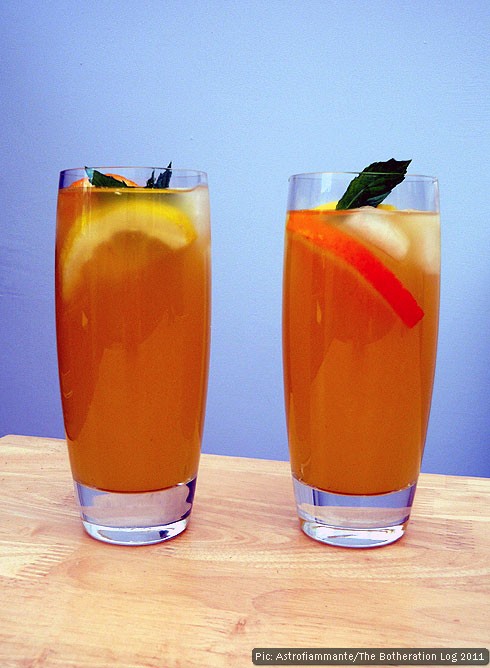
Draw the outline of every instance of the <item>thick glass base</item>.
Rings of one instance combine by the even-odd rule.
[[[192,480],[163,490],[138,493],[125,493],[109,492],[88,487],[75,481],[75,492],[79,502],[82,524],[89,535],[97,540],[118,545],[138,546],[158,543],[173,538],[184,531],[188,523],[194,497],[196,478]]]
[[[404,535],[415,493],[416,483],[402,490],[386,494],[372,495],[348,495],[331,493],[309,486],[293,477],[293,481],[298,514],[300,518],[301,527],[305,534],[320,542],[340,547],[359,548],[379,547],[397,541]]]

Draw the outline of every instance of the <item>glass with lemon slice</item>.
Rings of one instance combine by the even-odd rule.
[[[294,175],[290,180],[286,233],[283,296],[283,344],[285,399],[291,465],[298,513],[303,532],[320,542],[349,547],[372,547],[392,543],[404,534],[412,505],[426,437],[435,366],[439,307],[440,235],[437,181],[431,177],[407,176],[380,205],[338,210],[337,203],[355,174],[319,173]]]
[[[72,169],[61,173],[58,200],[56,244],[56,311],[58,358],[62,405],[70,462],[84,527],[90,535],[105,542],[132,545],[161,542],[182,532],[187,525],[192,506],[201,446],[207,385],[210,326],[210,229],[207,178],[204,172],[163,168],[99,168],[95,170]],[[154,175],[159,173],[166,177],[163,187],[155,187]],[[89,178],[95,174],[112,175],[104,180]]]

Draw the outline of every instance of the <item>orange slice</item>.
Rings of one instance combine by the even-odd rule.
[[[407,327],[412,328],[423,318],[424,312],[412,294],[390,270],[370,251],[361,243],[338,228],[327,225],[321,219],[322,211],[291,211],[288,218],[287,229],[291,232],[298,234],[333,254],[354,268],[365,280],[369,282],[394,310]]]
[[[90,187],[88,188],[96,187],[89,181],[88,177],[84,177],[72,183],[67,188],[78,188],[82,187],[85,188]],[[108,176],[124,182],[127,186],[134,187],[138,187],[137,183],[131,180],[114,173],[108,173],[104,176]]]

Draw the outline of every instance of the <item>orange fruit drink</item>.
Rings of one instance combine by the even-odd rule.
[[[131,187],[96,187],[83,179],[59,191],[58,204],[56,254],[56,306],[58,351],[62,405],[71,466],[75,481],[91,488],[113,492],[145,492],[165,489],[195,478],[199,460],[207,382],[210,316],[210,252],[208,195],[206,187],[151,189],[127,182]]]
[[[387,205],[335,211],[335,203],[304,210],[290,210],[287,215],[284,282],[284,359],[285,399],[292,471],[296,479],[312,487],[338,494],[359,495],[377,495],[403,489],[415,483],[419,473],[428,422],[436,355],[439,297],[439,213],[413,210],[397,210]]]

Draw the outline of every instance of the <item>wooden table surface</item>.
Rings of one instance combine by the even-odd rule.
[[[399,543],[373,550],[351,550],[324,546],[301,534],[296,516],[288,463],[211,455],[202,455],[193,515],[186,533],[163,544],[136,548],[112,546],[95,541],[85,534],[78,517],[64,441],[20,436],[6,436],[0,439],[0,667],[161,668],[231,666],[252,666],[253,647],[293,647],[336,648],[359,647],[488,647],[490,639],[490,550],[489,513],[490,479],[421,475],[408,533]]]

